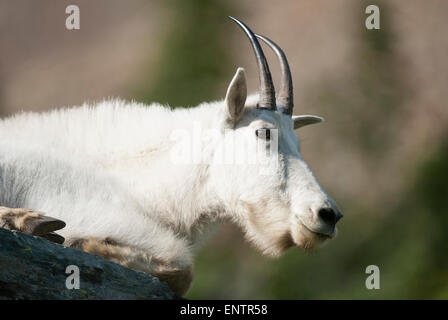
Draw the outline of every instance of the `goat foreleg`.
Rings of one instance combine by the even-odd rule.
[[[166,282],[171,289],[179,296],[183,295],[188,291],[193,279],[193,269],[191,265],[175,261],[165,261],[139,248],[119,243],[110,238],[102,239],[92,237],[85,239],[68,239],[64,245],[90,253],[99,255],[108,260],[122,265],[131,269],[138,270],[156,277]]]

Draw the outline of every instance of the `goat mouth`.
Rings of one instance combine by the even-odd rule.
[[[320,240],[328,240],[334,238],[334,237],[336,233],[337,232],[333,232],[332,234],[327,234],[315,231],[310,228],[305,224],[301,221],[300,222],[300,223],[303,227],[314,235]]]
[[[333,237],[333,235],[329,235],[321,233],[315,232],[310,230],[311,232],[317,236],[320,240],[325,240],[334,238]]]
[[[313,251],[321,247],[328,242],[327,240],[331,239],[336,234],[327,234],[320,232],[315,231],[308,227],[303,223],[299,222],[296,229],[293,233],[294,242],[297,247],[307,252]]]

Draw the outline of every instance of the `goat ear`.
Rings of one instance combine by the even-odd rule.
[[[238,68],[227,90],[226,98],[225,99],[227,112],[229,119],[233,122],[237,122],[241,118],[245,104],[247,96],[247,89],[245,71],[243,68]]]
[[[302,115],[300,116],[292,116],[292,118],[294,125],[294,130],[298,129],[301,127],[312,124],[319,123],[324,121],[324,118],[318,116],[308,115]]]

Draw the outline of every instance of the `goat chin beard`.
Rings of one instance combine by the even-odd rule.
[[[310,252],[323,246],[326,241],[329,237],[315,233],[303,226],[300,226],[300,228],[295,234],[289,233],[291,232],[286,233],[276,241],[271,241],[269,245],[262,245],[258,244],[258,249],[266,256],[273,258],[278,258],[282,256],[289,248],[295,247],[300,249],[306,252]]]
[[[330,237],[320,234],[311,231],[303,225],[299,224],[298,228],[292,233],[292,237],[294,242],[297,247],[307,252],[315,250],[323,246],[327,241]]]
[[[317,233],[311,231],[300,223],[295,229],[294,232],[285,232],[282,236],[275,239],[264,238],[263,241],[258,237],[252,235],[252,237],[246,233],[246,237],[251,242],[266,256],[273,258],[277,258],[283,255],[285,251],[292,247],[296,247],[307,252],[315,250],[323,246],[330,237]]]

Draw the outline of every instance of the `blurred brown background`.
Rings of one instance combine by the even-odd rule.
[[[22,110],[42,111],[115,96],[147,102],[157,101],[177,106],[195,106],[198,102],[223,98],[228,84],[238,65],[246,68],[250,91],[257,91],[258,79],[253,53],[246,36],[225,16],[232,15],[242,19],[254,30],[275,40],[286,51],[294,76],[296,113],[317,114],[327,118],[325,123],[300,130],[303,156],[328,192],[335,198],[345,214],[338,238],[321,250],[308,254],[293,249],[278,261],[263,257],[243,241],[241,232],[232,226],[221,227],[198,253],[195,281],[188,298],[331,298],[448,298],[448,213],[446,208],[448,165],[447,55],[448,51],[448,2],[441,0],[420,1],[414,0],[367,1],[352,0],[286,1],[276,2],[265,0],[232,1],[216,0],[118,1],[0,0],[0,116],[6,116]],[[81,13],[81,30],[69,31],[65,29],[65,7],[70,4],[79,5]],[[365,7],[370,4],[377,4],[381,11],[381,30],[365,29]],[[381,272],[381,290],[365,289],[365,269],[370,264],[379,265]],[[265,49],[276,81],[279,73],[276,57]]]

